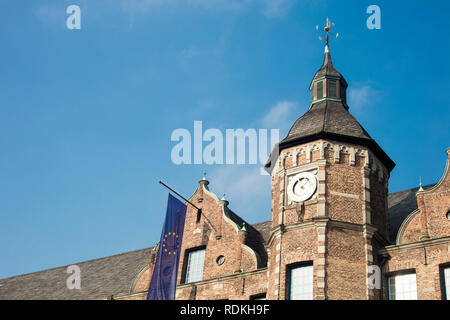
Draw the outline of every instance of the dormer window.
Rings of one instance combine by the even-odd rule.
[[[323,98],[323,82],[321,81],[317,83],[317,99],[319,99]]]
[[[333,98],[337,98],[337,84],[336,80],[329,80],[328,83],[328,97]]]

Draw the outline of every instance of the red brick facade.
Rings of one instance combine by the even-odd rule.
[[[418,208],[405,219],[398,233],[397,242],[389,246],[387,219],[387,186],[389,173],[368,148],[331,141],[322,140],[283,150],[272,173],[272,209],[270,235],[265,244],[267,255],[267,266],[262,263],[257,250],[247,243],[247,234],[227,209],[228,202],[218,198],[207,189],[208,181],[202,180],[190,200],[202,208],[203,216],[197,222],[197,211],[192,208],[188,208],[178,279],[176,299],[248,299],[259,294],[266,294],[267,299],[287,299],[288,270],[290,265],[309,263],[314,266],[313,299],[386,299],[386,277],[402,270],[414,270],[417,277],[417,291],[419,299],[442,299],[442,287],[440,266],[450,262],[450,221],[445,217],[450,208],[449,184],[450,148],[448,152],[447,168],[441,181],[431,189],[417,193]],[[287,177],[303,170],[309,170],[317,173],[318,185],[316,193],[312,199],[299,203],[288,203],[286,193]],[[203,280],[195,283],[184,284],[186,251],[199,247],[206,248]],[[156,250],[150,260],[150,265],[137,275],[131,295],[114,297],[118,299],[144,299],[149,284]],[[382,268],[382,286],[380,290],[370,289],[367,284],[369,275],[367,267],[375,264]],[[217,256],[225,256],[225,261],[221,266],[216,263]]]

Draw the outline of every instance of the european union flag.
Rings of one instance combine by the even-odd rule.
[[[177,274],[181,249],[187,206],[169,193],[168,203],[164,225],[159,244],[159,248],[147,297],[147,300],[174,300],[176,287]]]

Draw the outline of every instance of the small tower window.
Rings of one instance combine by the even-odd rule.
[[[441,267],[441,276],[442,290],[443,294],[442,296],[444,300],[450,300],[450,266],[449,264],[445,264],[447,265]]]
[[[345,102],[346,100],[346,92],[344,87],[341,83],[340,90],[340,98],[343,99],[341,100]]]
[[[328,88],[329,93],[328,96],[332,98],[336,98],[337,96],[337,85],[336,80],[329,80],[328,85],[329,90]]]
[[[323,98],[323,82],[321,81],[322,82],[318,82],[317,85],[317,99],[319,99]]]

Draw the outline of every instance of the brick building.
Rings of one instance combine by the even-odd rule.
[[[450,149],[447,150],[447,164],[442,179],[437,184],[388,194],[388,184],[390,173],[395,164],[349,112],[346,95],[347,83],[342,75],[333,66],[327,45],[323,63],[310,84],[311,100],[309,110],[294,123],[287,136],[280,144],[280,153],[271,173],[272,203],[270,221],[250,225],[228,208],[229,203],[224,198],[220,199],[208,189],[209,182],[205,179],[199,181],[197,188],[189,200],[202,209],[202,215],[198,215],[194,207],[188,206],[176,292],[176,299],[446,299],[450,292]],[[154,247],[81,263],[82,285],[80,290],[67,290],[66,285],[66,267],[57,268],[0,280],[0,299],[145,299],[159,245]]]

